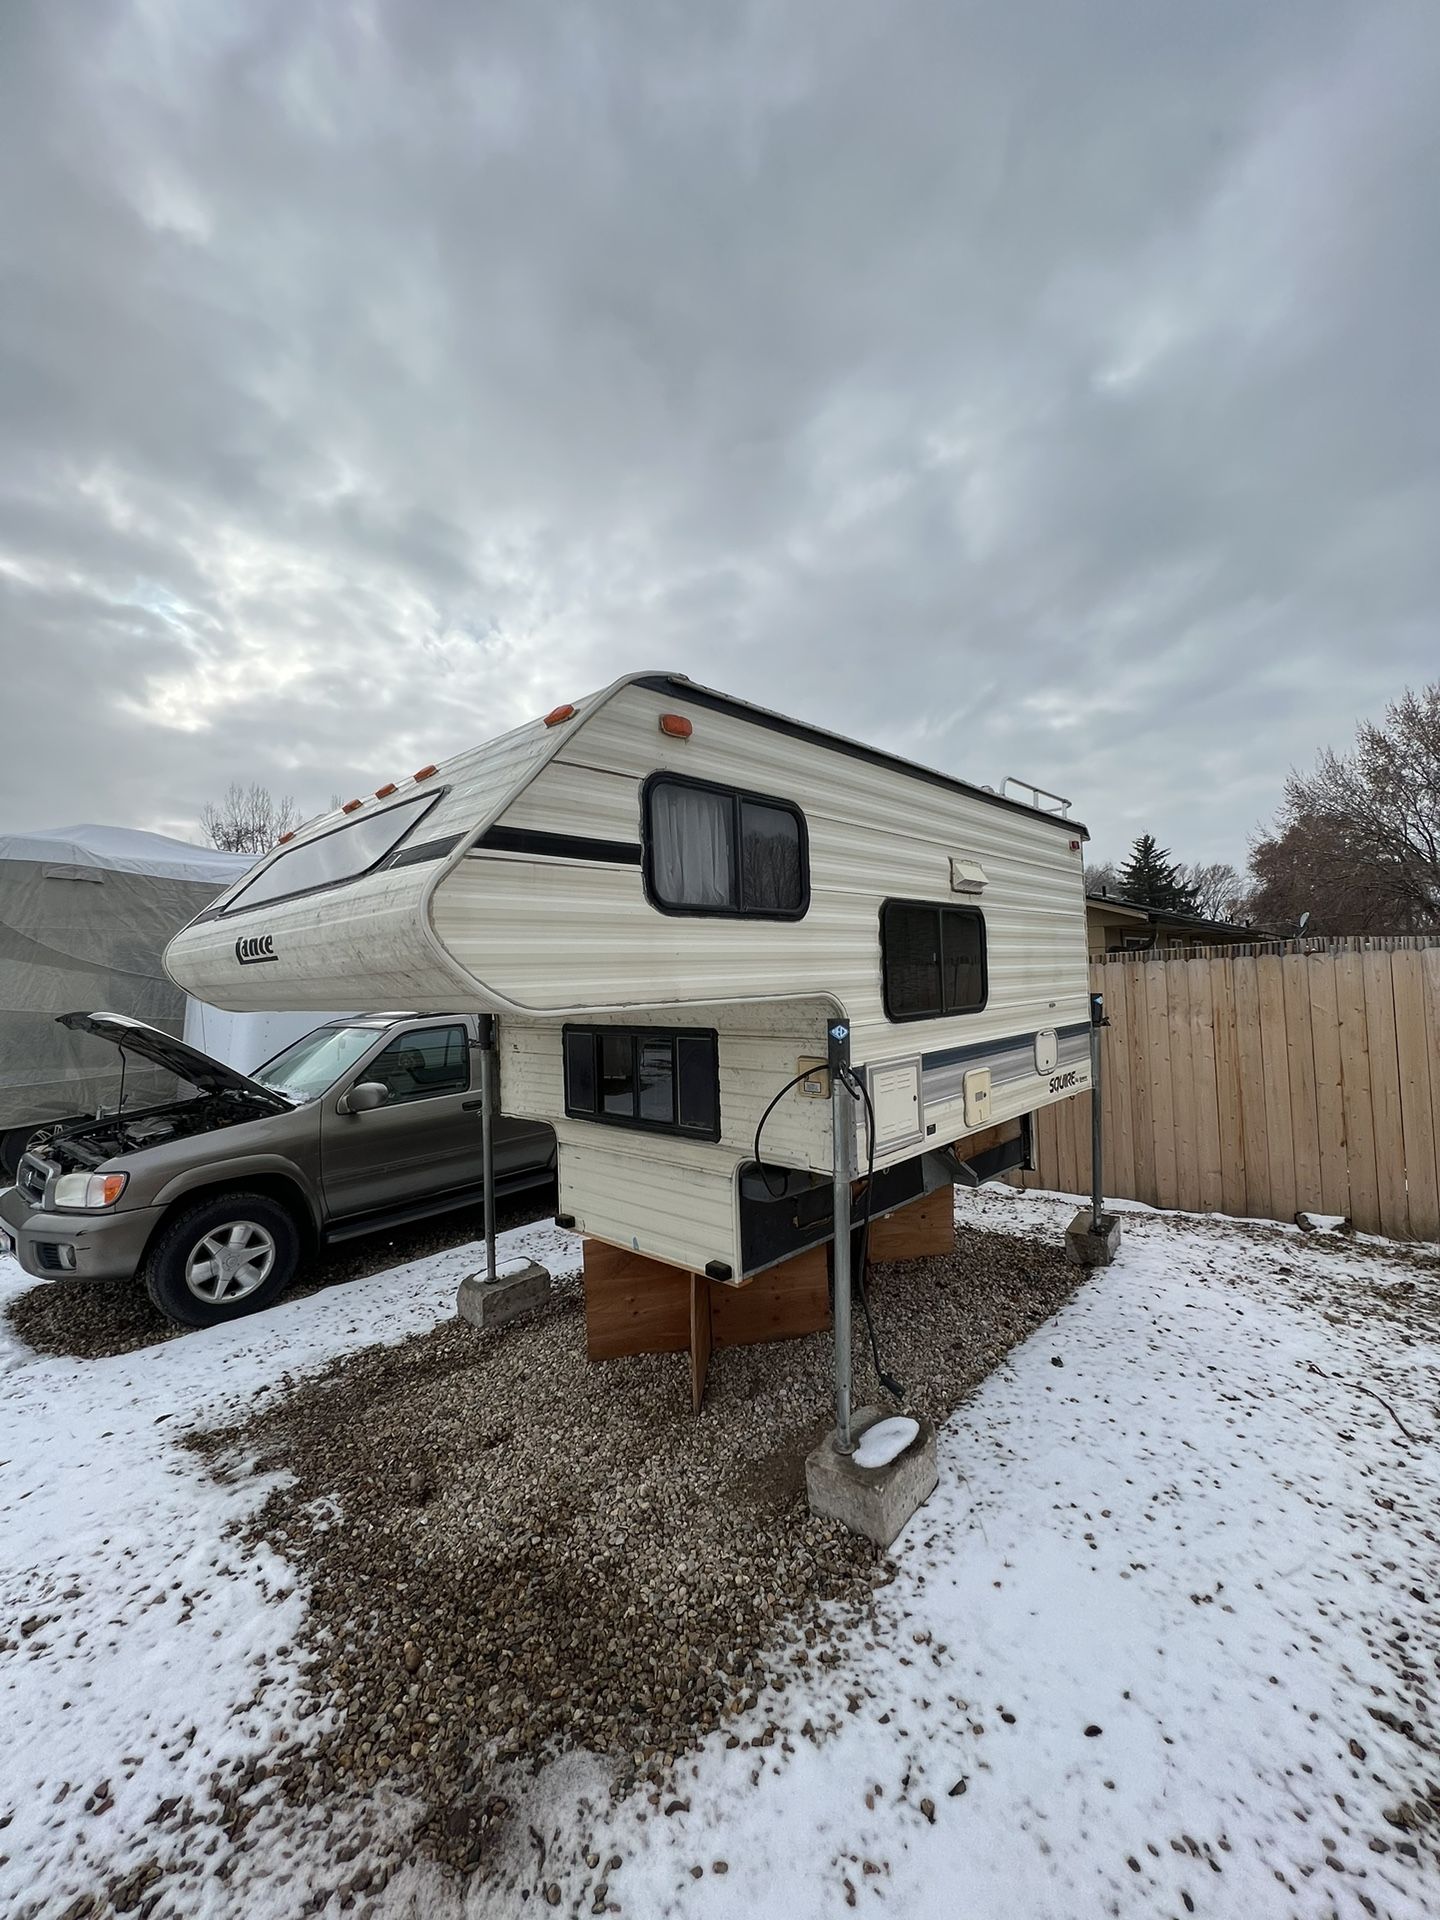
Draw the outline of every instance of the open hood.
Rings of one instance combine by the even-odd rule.
[[[102,1011],[78,1011],[57,1016],[57,1023],[77,1032],[88,1033],[123,1048],[129,1055],[141,1058],[181,1078],[206,1093],[241,1092],[272,1105],[277,1112],[287,1110],[292,1103],[237,1070],[192,1047],[171,1034],[124,1015]]]

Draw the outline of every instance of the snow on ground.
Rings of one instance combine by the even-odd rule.
[[[602,1856],[620,1854],[605,1897],[631,1916],[832,1915],[849,1909],[927,1917],[1361,1914],[1413,1920],[1440,1909],[1434,1830],[1404,1833],[1382,1817],[1440,1778],[1433,1742],[1440,1471],[1436,1271],[1335,1242],[1126,1210],[1123,1251],[968,1400],[940,1433],[940,1489],[900,1542],[872,1633],[846,1641],[840,1666],[786,1692],[783,1735],[764,1745],[759,1714],[695,1756],[685,1810],[668,1817],[638,1796],[589,1829]],[[301,1703],[286,1652],[303,1600],[278,1558],[233,1562],[221,1529],[262,1495],[262,1483],[218,1487],[173,1438],[372,1340],[398,1340],[446,1315],[475,1250],[462,1249],[285,1305],[258,1319],[110,1361],[73,1363],[0,1353],[0,1675],[7,1740],[0,1766],[1,1911],[40,1899],[46,1912],[156,1843],[144,1819],[165,1796],[204,1798],[211,1762],[292,1728]],[[417,1861],[369,1909],[387,1919],[499,1912],[482,1887],[460,1896]],[[210,1889],[183,1911],[278,1917],[298,1910],[306,1858],[277,1827],[266,1844],[297,1878],[283,1891]],[[595,1798],[594,1769],[577,1758],[543,1776],[527,1816],[546,1836],[577,1827],[577,1797]],[[1070,1203],[1000,1190],[961,1200],[962,1217],[1058,1235]],[[574,1244],[548,1228],[506,1235],[503,1252],[574,1268]],[[216,1833],[203,1822],[164,1844],[200,1848]],[[0,1265],[0,1290],[25,1283]]]

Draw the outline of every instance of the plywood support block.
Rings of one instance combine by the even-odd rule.
[[[869,1234],[869,1256],[876,1263],[949,1254],[955,1247],[954,1189],[948,1184],[906,1206],[871,1223]]]
[[[826,1249],[811,1249],[737,1287],[718,1283],[662,1262],[588,1238],[584,1244],[587,1353],[592,1362],[650,1352],[689,1352],[692,1409],[701,1409],[712,1351],[719,1348],[793,1338],[828,1328],[831,1323]]]

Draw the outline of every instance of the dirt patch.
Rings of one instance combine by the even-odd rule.
[[[218,1474],[285,1472],[252,1527],[309,1582],[308,1681],[324,1732],[268,1758],[267,1772],[298,1805],[393,1786],[425,1808],[411,1845],[466,1873],[486,1865],[512,1811],[506,1781],[570,1749],[603,1756],[619,1789],[642,1777],[664,1784],[676,1759],[733,1715],[772,1697],[778,1720],[789,1679],[811,1661],[836,1662],[827,1638],[863,1617],[888,1564],[863,1542],[807,1512],[802,1459],[830,1406],[830,1335],[716,1354],[703,1416],[689,1415],[685,1358],[653,1355],[592,1366],[585,1362],[582,1295],[572,1282],[535,1319],[483,1335],[455,1322],[399,1346],[354,1355],[248,1423],[190,1439]],[[878,1269],[872,1294],[885,1365],[907,1383],[909,1405],[939,1420],[1069,1296],[1078,1280],[1053,1243],[961,1228],[955,1255]],[[858,1394],[876,1391],[861,1334],[856,1341]],[[238,1830],[246,1779],[223,1782]]]
[[[111,1357],[186,1336],[190,1330],[172,1323],[155,1309],[140,1280],[41,1282],[10,1301],[8,1318],[18,1337],[39,1354],[84,1359]],[[388,1228],[303,1259],[296,1280],[282,1298],[292,1299],[429,1256],[483,1237],[483,1209],[477,1206],[399,1228]],[[553,1186],[497,1206],[497,1227],[502,1231],[553,1215],[555,1200]]]

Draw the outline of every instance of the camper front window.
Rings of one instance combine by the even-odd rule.
[[[808,906],[808,866],[803,814],[789,802],[669,776],[652,777],[645,792],[645,871],[653,903],[670,912],[764,918],[799,918]]]
[[[359,877],[391,853],[434,805],[440,794],[427,791],[355,820],[280,853],[223,906],[226,913],[283,899]]]

